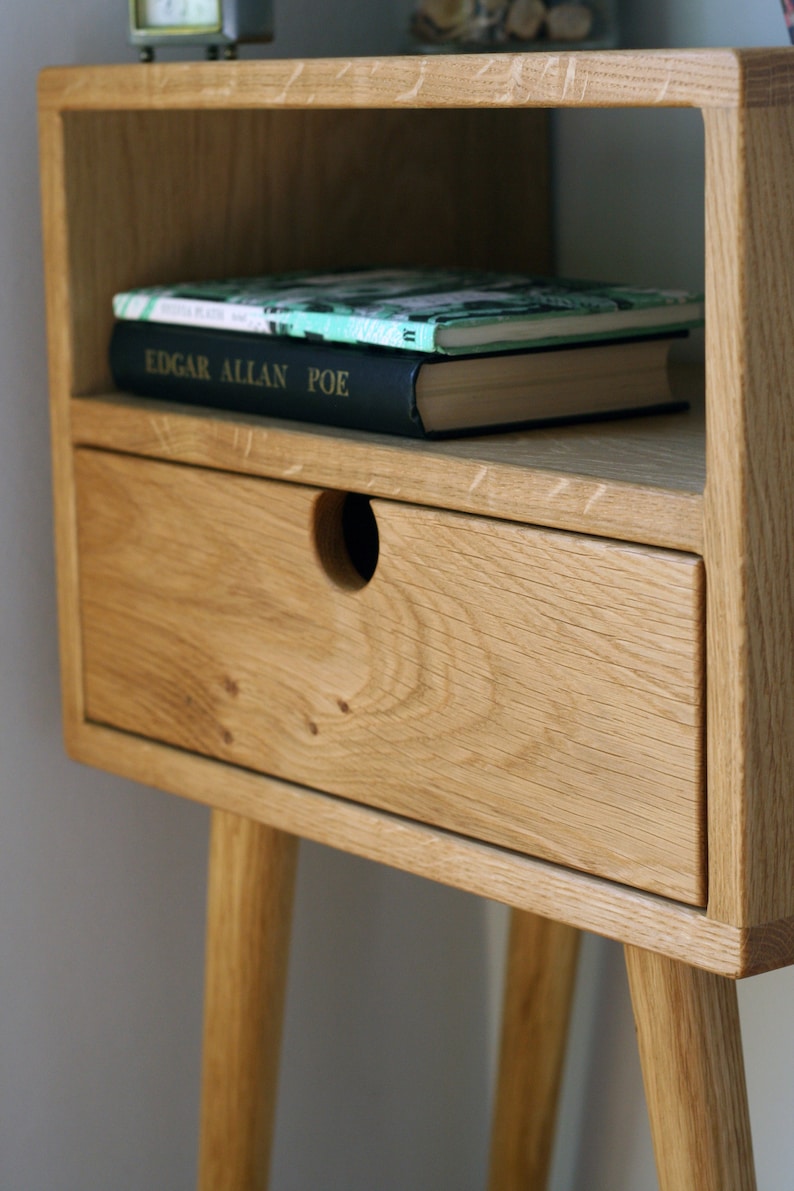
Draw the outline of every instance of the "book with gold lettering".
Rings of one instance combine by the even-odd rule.
[[[703,318],[702,297],[683,291],[478,270],[378,268],[308,274],[304,272],[148,287],[116,294],[112,303],[117,319],[181,324],[335,343],[361,344],[428,353],[463,354],[650,334],[701,325]]]
[[[360,347],[149,322],[117,320],[111,337],[110,364],[116,387],[131,394],[173,402],[338,427],[414,437],[441,437],[653,409],[682,408],[671,392],[667,372],[668,351],[676,336],[666,335],[511,352],[450,357],[382,348]]]

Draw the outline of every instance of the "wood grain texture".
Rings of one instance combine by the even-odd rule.
[[[791,662],[794,639],[794,504],[791,461],[794,454],[794,293],[790,263],[794,255],[794,108],[707,113],[707,371],[707,481],[705,497],[705,552],[708,577],[709,791],[710,914],[738,925],[752,926],[794,915],[794,667]]]
[[[71,307],[68,271],[66,267],[68,236],[68,220],[64,176],[65,171],[61,120],[56,113],[40,113],[39,136],[42,167],[40,180],[46,289],[46,323],[50,384],[51,457],[55,511],[54,530],[57,571],[57,593],[61,694],[64,734],[67,742],[84,718],[81,655],[75,502],[68,393],[72,366],[70,326]]]
[[[550,1170],[558,1101],[576,973],[580,933],[569,926],[520,911],[512,911],[508,952],[500,1053],[491,1142],[489,1191],[545,1191]]]
[[[114,292],[134,285],[295,269],[322,269],[366,265],[452,265],[548,271],[550,263],[546,113],[529,111],[309,111],[110,111],[67,113],[63,118],[72,366],[70,394],[94,392],[110,386],[107,353]]]
[[[735,979],[794,962],[794,941],[790,924],[782,924],[779,931],[763,927],[763,951],[757,950],[758,934],[709,919],[704,911],[504,849],[465,838],[377,810],[97,724],[82,723],[68,741],[73,759],[215,807],[220,807],[286,831],[481,896],[640,947],[656,949],[660,953]]]
[[[73,757],[215,806],[205,1062],[203,1187],[261,1187],[272,1106],[295,838],[307,837],[629,943],[627,957],[663,1191],[751,1191],[754,1183],[734,991],[710,973],[739,976],[794,961],[794,740],[792,447],[794,57],[786,50],[501,55],[52,69],[40,77],[39,95],[63,686],[67,743]],[[702,107],[707,138],[707,445],[688,419],[650,443],[636,427],[462,443],[406,449],[388,442],[148,407],[109,394],[105,352],[113,290],[148,280],[339,263],[441,263],[541,270],[550,264],[545,118],[532,107]],[[402,500],[377,504],[385,563],[364,590],[340,592],[320,569],[306,570],[307,520],[275,498],[262,527],[251,528],[252,489],[296,481]],[[174,473],[166,488],[85,472],[80,516],[86,557],[78,570],[73,443],[164,459],[122,465]],[[698,902],[705,896],[701,743],[702,641],[698,625],[703,566],[708,580],[708,912],[616,882],[630,881]],[[272,698],[261,591],[277,644],[290,617],[303,623],[275,667],[280,698]],[[704,564],[634,549],[589,535],[703,551]],[[524,1066],[517,1067],[503,1117],[514,1140]],[[562,1030],[548,1032],[546,1108]],[[84,689],[94,712],[128,726],[128,732],[85,721]],[[407,726],[419,743],[394,786]],[[531,521],[580,533],[577,540],[508,523]],[[448,509],[497,517],[484,533]],[[531,967],[517,977],[510,1017],[521,1017],[517,991],[534,981]],[[307,786],[253,772],[265,755],[268,768]],[[616,623],[630,626],[628,648],[616,649]],[[489,780],[472,786],[472,766],[484,766]],[[304,685],[289,686],[296,656]]]
[[[743,952],[741,970],[743,976],[756,975],[770,970],[770,967],[778,967],[794,962],[794,918],[787,918],[750,928],[746,928],[741,932],[743,940]]]
[[[624,478],[586,437],[549,437],[536,453],[518,440],[418,450],[406,472],[406,500],[703,552],[708,580],[710,914],[763,957],[789,954],[785,924],[794,917],[794,817],[787,776],[792,770],[791,598],[792,530],[788,488],[793,380],[790,313],[792,56],[786,49],[565,55],[510,55],[338,62],[201,64],[55,69],[40,80],[40,119],[63,686],[67,738],[81,736],[83,714],[76,540],[70,439],[252,474],[312,476],[314,482],[397,497],[403,457],[391,445],[351,436],[340,452],[321,430],[297,439],[283,427],[253,427],[242,420],[135,408],[122,401],[75,401],[72,394],[104,391],[108,298],[114,287],[176,271],[254,264],[323,262],[330,243],[349,235],[364,261],[384,249],[377,216],[359,234],[353,205],[341,197],[351,178],[368,173],[387,213],[395,167],[409,159],[417,137],[415,177],[407,193],[420,192],[398,251],[431,257],[438,235],[444,255],[456,248],[513,263],[516,244],[529,259],[548,252],[545,186],[532,180],[545,160],[545,128],[525,122],[528,106],[699,106],[704,110],[707,154],[708,472],[704,496],[702,437],[694,466],[678,464],[675,434],[666,441],[653,465],[631,444]],[[301,218],[286,229],[282,217],[260,231],[263,203],[284,214],[294,190]],[[539,218],[532,245],[520,234],[528,201]],[[183,216],[187,198],[195,201],[195,218]],[[385,138],[381,119],[396,118]],[[324,202],[311,192],[321,178]]]
[[[296,838],[224,811],[214,811],[212,818],[209,876],[199,1184],[200,1191],[266,1191],[275,1107],[292,904],[298,842]]]
[[[211,418],[180,407],[120,396],[107,399],[75,399],[72,404],[74,442],[171,461],[334,488],[351,488],[384,497],[698,553],[703,547],[703,488],[706,474],[702,405],[696,400],[690,413],[438,442],[418,442],[276,422],[216,411]]]
[[[735,984],[722,978],[628,946],[626,958],[642,1068],[661,1191],[755,1191],[756,1187]]]
[[[373,582],[356,592],[330,578],[318,557],[325,541],[340,538],[339,520],[316,489],[80,450],[77,467],[87,717],[334,793],[699,904],[704,896],[702,772],[701,565],[697,558],[380,501],[374,503],[381,550]]]
[[[270,107],[495,107],[523,106],[572,107],[694,106],[719,108],[792,102],[794,71],[785,49],[771,50],[672,50],[510,54],[240,62],[226,64],[176,63],[93,68],[53,68],[41,73],[38,98],[42,107],[60,110],[159,110]]]

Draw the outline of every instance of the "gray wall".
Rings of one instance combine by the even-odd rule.
[[[124,0],[3,0],[6,36],[0,48],[0,150],[3,162],[0,213],[0,972],[0,1191],[187,1191],[194,1183],[198,1096],[206,812],[199,807],[78,767],[65,759],[60,744],[35,127],[35,72],[46,63],[132,60],[124,42]],[[273,1191],[474,1191],[484,1184],[488,1099],[505,923],[501,908],[308,845],[301,862]],[[564,269],[695,284],[702,278],[701,143],[697,122],[684,115],[577,114],[557,120],[560,261]],[[590,937],[584,947],[553,1191],[649,1191],[656,1186],[620,950]],[[794,1024],[790,1012],[794,974],[784,971],[740,986],[761,1191],[790,1186],[794,1141],[787,1124],[794,1099]],[[783,44],[785,33],[776,0],[634,1],[625,26],[630,44]],[[278,54],[387,52],[400,45],[406,4],[282,0],[278,13]]]

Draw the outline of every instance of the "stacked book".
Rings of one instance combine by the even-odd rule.
[[[294,273],[132,289],[116,295],[109,362],[117,388],[140,396],[332,426],[417,437],[440,437],[678,407],[669,386],[667,365],[671,344],[704,321],[700,295],[587,281],[465,270],[358,269],[314,274]]]

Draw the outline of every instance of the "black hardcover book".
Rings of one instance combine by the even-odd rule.
[[[424,436],[414,400],[416,374],[426,357],[414,353],[355,348],[245,333],[164,324],[117,321],[111,337],[110,364],[114,382],[119,389],[172,402],[226,409],[243,413],[417,437]]]
[[[667,378],[667,353],[675,335],[462,357],[449,357],[379,348],[350,346],[170,324],[119,320],[114,326],[110,347],[110,368],[117,388],[138,395],[174,402],[337,427],[420,438],[466,434],[574,418],[589,418],[645,409],[682,407],[671,395]]]

